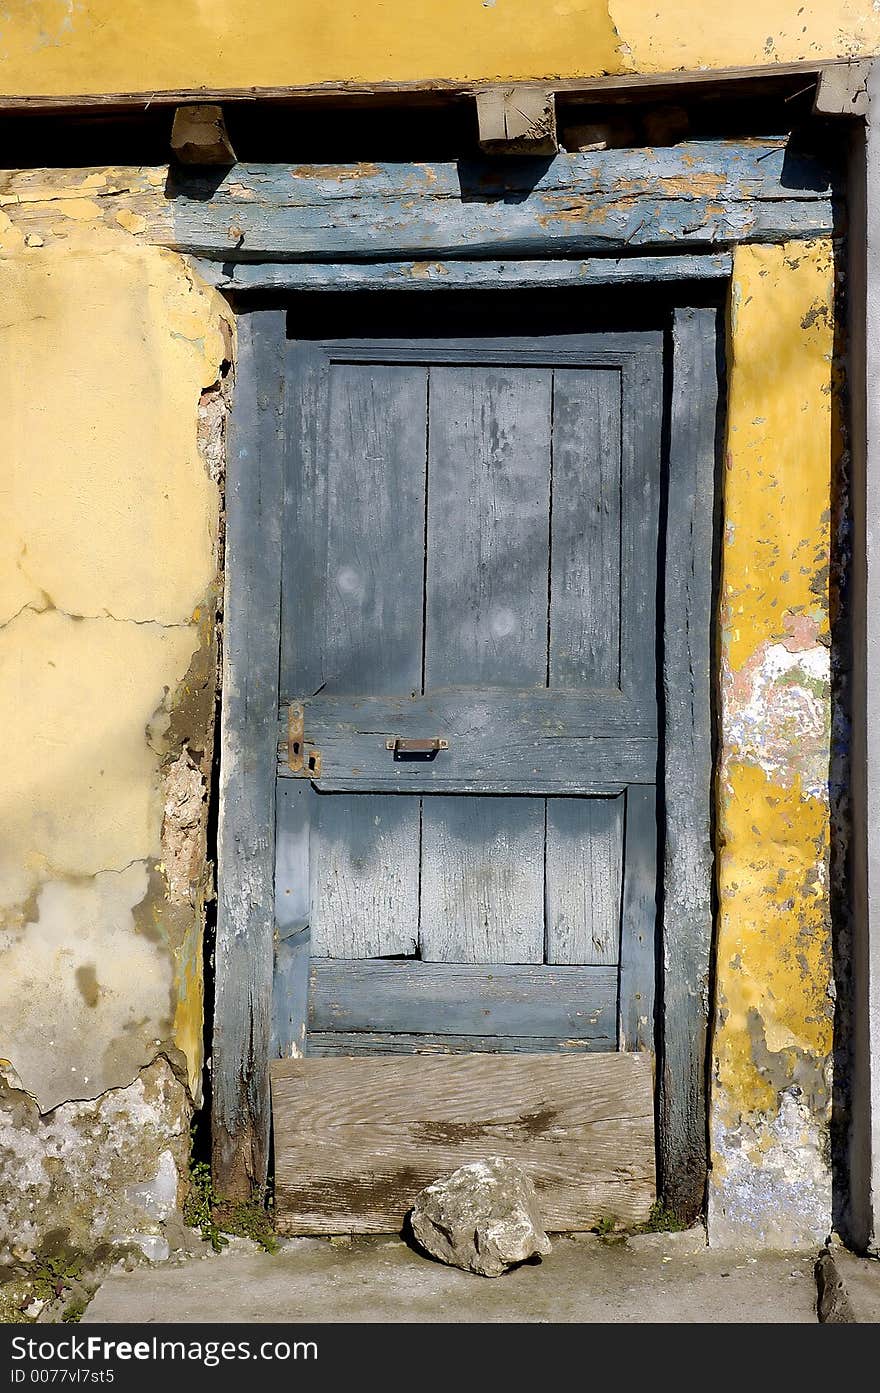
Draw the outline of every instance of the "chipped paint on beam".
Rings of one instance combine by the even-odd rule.
[[[834,223],[835,179],[817,160],[796,153],[784,139],[688,142],[670,148],[610,150],[559,156],[549,162],[530,160],[335,166],[238,165],[220,180],[199,170],[178,170],[161,179],[155,170],[60,171],[49,189],[41,172],[15,171],[0,176],[0,207],[23,239],[64,231],[65,223],[98,222],[124,227],[147,241],[224,263],[414,259],[568,256],[659,249],[713,249],[742,241],[769,241],[831,233]]]

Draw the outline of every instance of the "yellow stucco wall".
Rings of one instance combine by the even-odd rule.
[[[772,1246],[808,1242],[830,1230],[829,1116],[833,1011],[828,872],[830,723],[829,559],[832,449],[833,259],[829,242],[740,247],[735,256],[729,323],[729,398],[724,486],[724,541],[720,623],[721,761],[718,777],[717,866],[719,901],[711,1120],[710,1232],[713,1243],[748,1237]]]
[[[82,217],[60,220],[53,214],[31,246],[9,218],[0,232],[0,359],[3,363],[0,446],[0,717],[7,732],[0,868],[0,1051],[43,1111],[129,1084],[160,1050],[173,1056],[195,1097],[201,1087],[204,761],[210,759],[214,674],[213,617],[217,578],[218,489],[198,445],[199,407],[230,351],[229,315],[221,298],[195,280],[179,257]],[[192,876],[174,874],[188,854],[194,857]]]
[[[817,60],[880,51],[880,14],[872,0],[743,0],[735,6],[720,0],[697,6],[690,0],[526,0],[350,0],[211,0],[42,0],[7,0],[0,13],[0,94],[15,95],[149,91],[205,87],[293,86],[345,81],[369,82],[473,81],[518,77],[574,77]]]

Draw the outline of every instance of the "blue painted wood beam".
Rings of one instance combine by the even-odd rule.
[[[168,183],[172,222],[156,228],[155,239],[184,252],[223,262],[391,262],[399,260],[567,257],[663,249],[718,249],[744,241],[769,241],[829,234],[834,228],[835,180],[817,159],[795,152],[785,137],[775,139],[684,143],[670,148],[608,150],[553,158],[435,164],[360,164],[344,166],[237,165],[218,179],[217,172],[176,170]]]

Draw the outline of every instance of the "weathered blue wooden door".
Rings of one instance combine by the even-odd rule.
[[[276,1056],[612,1051],[653,1048],[657,811],[657,622],[663,348],[660,332],[505,339],[304,342],[290,344],[286,427],[289,443],[283,535],[281,694],[289,719],[278,779],[275,1031]]]

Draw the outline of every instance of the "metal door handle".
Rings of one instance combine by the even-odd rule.
[[[448,749],[448,741],[442,738],[426,739],[414,738],[394,737],[386,740],[385,745],[387,750],[391,751],[396,759],[404,759],[409,758],[415,760],[430,761],[434,759],[439,751]]]

